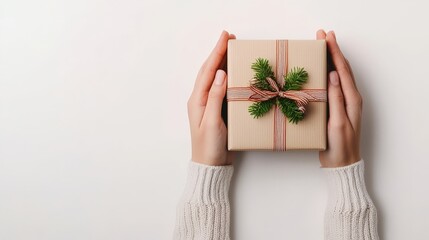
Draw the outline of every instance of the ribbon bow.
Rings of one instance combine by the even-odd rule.
[[[318,97],[308,93],[306,90],[301,91],[297,90],[293,90],[281,91],[275,80],[269,77],[266,80],[274,91],[264,90],[257,87],[253,84],[250,85],[250,89],[255,93],[249,97],[249,100],[255,102],[261,102],[266,101],[275,97],[287,98],[295,101],[300,112],[304,113],[306,109],[306,105],[311,101],[324,100]]]

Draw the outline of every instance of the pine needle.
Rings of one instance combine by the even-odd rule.
[[[255,118],[259,118],[261,117],[271,110],[271,109],[274,105],[276,101],[275,100],[277,99],[274,98],[269,100],[261,102],[256,102],[251,105],[248,109],[251,115]]]
[[[274,73],[269,63],[268,59],[259,58],[251,65],[251,69],[253,69],[255,73],[254,76],[254,81],[251,83],[255,86],[261,89],[266,90],[274,91],[267,81],[266,80],[267,78],[271,78],[276,81]]]
[[[284,91],[289,90],[300,90],[302,86],[308,79],[308,72],[302,68],[294,67],[294,68],[290,70],[286,76],[284,76],[285,83],[283,89]]]

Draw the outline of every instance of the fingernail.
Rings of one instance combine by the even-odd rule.
[[[329,77],[330,83],[333,85],[338,85],[339,83],[339,79],[338,75],[336,71],[332,71],[331,73],[330,71]]]
[[[226,76],[222,70],[217,70],[214,81],[214,84],[219,86],[222,85],[223,85]]]
[[[331,31],[334,38],[336,39],[336,36],[334,31]]]

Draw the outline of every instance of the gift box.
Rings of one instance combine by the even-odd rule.
[[[228,73],[227,104],[228,150],[262,150],[283,151],[295,149],[307,149],[322,150],[326,149],[327,139],[326,135],[327,127],[327,61],[326,42],[322,40],[239,40],[231,39],[228,43],[227,66]]]

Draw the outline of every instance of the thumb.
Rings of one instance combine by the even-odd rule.
[[[225,71],[221,70],[217,70],[214,80],[210,89],[206,106],[203,119],[203,122],[209,122],[207,123],[219,121],[221,118],[221,113],[223,100],[225,96],[226,90],[226,79],[227,77]]]
[[[335,71],[333,71],[329,73],[328,99],[329,103],[329,120],[330,124],[339,125],[346,123],[347,119],[345,108],[344,96],[341,89],[340,81],[338,73]]]

